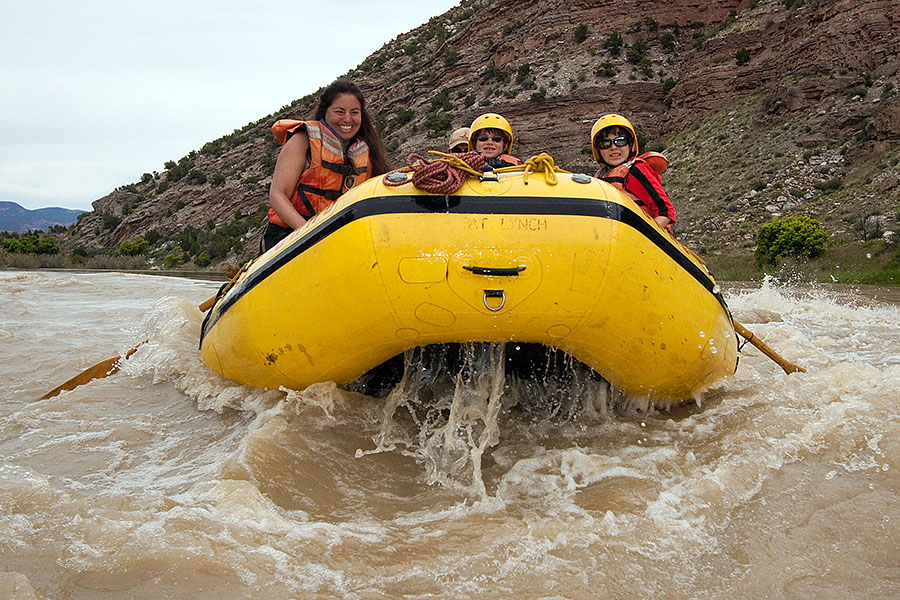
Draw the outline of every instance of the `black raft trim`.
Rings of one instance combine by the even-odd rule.
[[[341,228],[357,220],[380,215],[409,213],[414,214],[429,213],[511,215],[570,215],[611,219],[632,227],[658,247],[713,295],[728,312],[724,300],[709,275],[696,265],[678,248],[672,240],[631,210],[622,205],[607,200],[580,198],[476,196],[409,196],[370,197],[348,206],[331,216],[326,221],[282,250],[275,258],[243,280],[221,305],[214,307],[203,324],[200,341],[222,315],[245,294],[293,259]]]

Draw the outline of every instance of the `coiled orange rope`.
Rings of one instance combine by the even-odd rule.
[[[430,154],[440,155],[441,159],[429,160],[418,154],[410,154],[407,158],[407,166],[394,172],[413,173],[411,180],[416,188],[429,193],[444,195],[453,194],[461,188],[465,181],[467,175],[481,176],[486,164],[482,156],[475,151],[458,154],[449,154],[429,150]],[[383,177],[383,182],[386,186],[395,187],[409,183],[409,179],[401,181],[391,181],[388,177],[389,173]]]

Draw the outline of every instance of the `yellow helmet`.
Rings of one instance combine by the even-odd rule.
[[[504,132],[508,138],[508,146],[504,152],[511,154],[511,150],[513,142],[513,136],[511,127],[508,121],[501,115],[494,113],[486,113],[476,118],[471,125],[468,141],[468,150],[474,150],[474,140],[479,130],[488,129],[496,129]]]
[[[629,131],[633,141],[631,149],[630,157],[637,155],[638,151],[638,146],[637,137],[634,128],[628,119],[618,114],[611,113],[600,117],[593,125],[591,131],[591,146],[594,159],[598,164],[602,164],[596,142],[596,140],[601,131],[612,126],[620,126]]]

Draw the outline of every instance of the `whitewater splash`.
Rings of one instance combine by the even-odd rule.
[[[609,419],[614,412],[629,414],[652,411],[654,407],[650,399],[627,396],[615,390],[583,364],[562,353],[534,345],[471,343],[411,349],[404,354],[402,377],[382,399],[355,394],[355,403],[381,403],[378,431],[373,437],[374,448],[356,450],[356,458],[383,452],[398,452],[415,460],[424,467],[427,485],[437,484],[478,500],[489,497],[482,475],[482,461],[487,451],[499,443],[501,436],[501,415],[513,411],[530,414],[530,418],[563,421]],[[202,319],[194,305],[183,298],[170,296],[159,299],[146,313],[133,335],[147,337],[139,352],[123,363],[123,371],[134,377],[148,377],[153,383],[170,382],[195,401],[200,410],[241,410],[256,415],[257,426],[268,423],[274,415],[283,415],[287,405],[315,406],[327,414],[343,391],[328,382],[302,390],[264,390],[234,383],[210,371],[203,365],[195,346]],[[538,355],[532,373],[506,374],[506,365],[522,350]]]

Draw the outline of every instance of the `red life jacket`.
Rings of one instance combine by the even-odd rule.
[[[657,174],[662,175],[667,169],[668,165],[668,161],[664,155],[658,152],[646,152],[612,168],[604,175],[601,178],[632,198],[651,219],[655,218],[650,210],[630,192],[626,189],[625,184],[629,171],[634,164],[640,162],[649,165]],[[601,169],[596,176],[600,177]]]
[[[302,217],[309,219],[332,204],[344,193],[369,177],[369,147],[363,140],[357,139],[344,151],[342,141],[327,124],[321,121],[301,121],[289,119],[283,119],[276,122],[272,128],[273,133],[282,145],[286,143],[289,133],[305,131],[309,140],[308,164],[299,179],[297,188],[290,198],[291,203]],[[278,216],[271,207],[268,212],[269,221],[282,227],[288,227]]]

